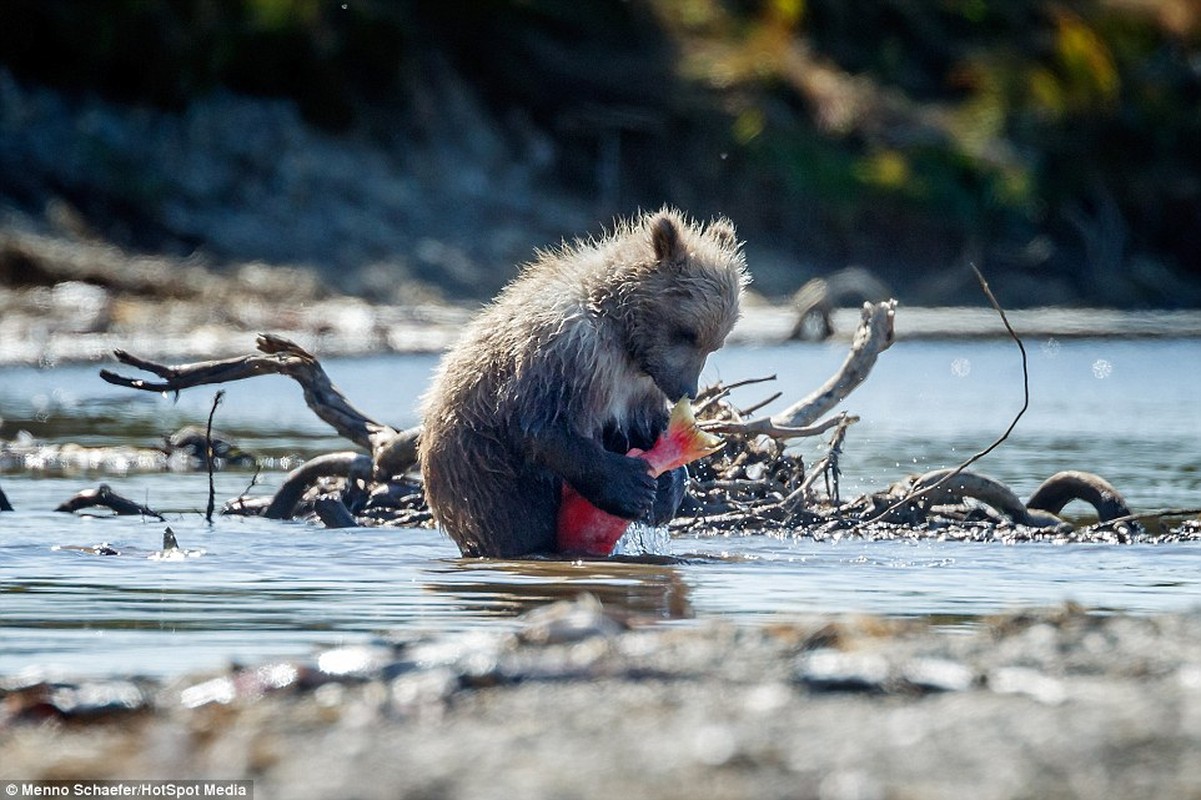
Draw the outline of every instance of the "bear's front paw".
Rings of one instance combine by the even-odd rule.
[[[649,519],[650,524],[656,526],[664,526],[673,519],[683,501],[685,493],[688,474],[686,467],[682,466],[661,474],[657,480],[657,495]]]
[[[606,460],[605,468],[592,483],[591,491],[581,491],[591,503],[607,513],[627,519],[639,519],[651,509],[656,499],[657,481],[649,474],[647,462],[640,458],[633,458],[614,454],[613,458]]]

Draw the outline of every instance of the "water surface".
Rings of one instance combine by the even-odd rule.
[[[950,625],[999,611],[1071,600],[1100,609],[1147,613],[1192,608],[1201,601],[1201,545],[1129,546],[846,541],[820,544],[799,536],[683,536],[657,546],[673,563],[464,561],[438,531],[382,529],[328,531],[301,523],[220,517],[211,528],[202,521],[208,477],[194,474],[52,475],[9,473],[0,482],[17,511],[0,515],[0,675],[49,664],[72,674],[172,674],[229,662],[309,653],[315,646],[363,640],[381,632],[445,631],[508,625],[516,613],[543,602],[588,591],[636,617],[680,625],[716,618],[753,623],[812,613],[856,612],[935,617]],[[1201,344],[1194,340],[1124,340],[1029,341],[1031,406],[1007,442],[976,467],[1026,496],[1047,476],[1063,468],[1095,471],[1115,484],[1137,510],[1201,505]],[[862,419],[848,434],[842,463],[844,495],[882,488],[909,473],[955,465],[1003,432],[1023,402],[1020,359],[1011,341],[902,342],[883,354],[868,381],[843,404]],[[195,389],[176,399],[118,389],[100,381],[93,366],[0,369],[0,436],[11,439],[21,430],[47,441],[150,446],[183,424],[204,424],[215,388]],[[253,453],[303,456],[348,447],[304,406],[295,383],[269,376],[229,386],[215,425]],[[765,410],[776,411],[818,386],[845,358],[845,344],[731,348],[712,357],[707,378],[729,381],[775,373],[775,385],[746,387],[733,396],[748,407],[777,389],[786,396]],[[332,378],[363,411],[400,427],[417,422],[417,400],[436,361],[430,356],[336,359],[325,364]],[[149,520],[57,514],[49,510],[71,494],[102,481],[164,513],[191,559],[157,560],[164,524]],[[250,471],[217,474],[218,500],[241,494],[252,480]],[[111,543],[122,555],[100,556],[55,546]],[[283,473],[266,472],[252,492],[272,492]],[[800,446],[814,458],[824,452],[820,440]]]

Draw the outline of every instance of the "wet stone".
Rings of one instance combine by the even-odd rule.
[[[67,720],[96,720],[137,712],[151,707],[150,700],[141,687],[130,680],[112,680],[77,683],[34,683],[9,691],[3,691],[3,713],[0,718],[23,719],[27,720],[51,717]]]
[[[533,610],[524,615],[518,637],[522,642],[534,644],[560,644],[581,641],[595,636],[606,637],[613,636],[625,630],[627,626],[610,614],[606,613],[597,599],[591,595],[582,595],[577,600],[556,602]]]
[[[848,653],[822,648],[799,658],[796,673],[796,680],[812,691],[881,694],[899,693],[918,694],[964,691],[972,688],[977,683],[973,671],[963,664],[948,659],[924,657],[908,659],[894,662],[880,654]]]
[[[821,692],[841,692],[886,693],[890,674],[890,669],[887,659],[878,655],[849,654],[827,649],[812,651],[800,659],[797,670],[797,680],[811,690]]]

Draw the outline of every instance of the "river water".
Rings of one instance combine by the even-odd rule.
[[[167,675],[229,663],[308,654],[320,646],[366,640],[383,632],[436,632],[509,625],[514,615],[536,604],[586,591],[641,619],[684,625],[717,618],[753,623],[815,613],[860,612],[936,618],[941,624],[970,626],[983,614],[1072,600],[1090,607],[1147,614],[1201,605],[1201,544],[1076,545],[845,541],[819,544],[801,536],[689,535],[652,543],[672,563],[464,561],[438,531],[383,529],[328,531],[303,523],[224,517],[206,526],[207,476],[181,473],[53,474],[9,471],[0,481],[16,512],[0,514],[0,676],[39,666],[74,675],[140,674]],[[1026,496],[1047,476],[1064,468],[1097,472],[1120,489],[1135,510],[1201,506],[1201,341],[1162,339],[1029,341],[1030,407],[1008,440],[975,467]],[[1022,405],[1022,361],[1011,340],[902,341],[883,354],[868,380],[842,406],[862,418],[848,433],[843,460],[843,496],[882,488],[909,473],[955,465],[999,436]],[[11,439],[23,430],[44,441],[149,447],[183,424],[204,424],[216,388],[193,389],[176,400],[112,387],[99,379],[93,366],[0,367],[0,437]],[[347,449],[306,407],[297,386],[285,378],[266,377],[228,386],[214,425],[250,452],[278,457]],[[846,343],[729,348],[712,357],[706,377],[731,382],[775,373],[776,382],[738,389],[733,400],[749,407],[778,389],[785,397],[764,410],[773,411],[811,391],[837,369],[846,354]],[[326,361],[331,378],[368,414],[400,427],[417,422],[416,404],[436,361],[434,356],[391,356]],[[74,516],[50,511],[65,498],[101,482],[164,513],[189,558],[157,559],[165,523],[126,517]],[[242,494],[253,472],[227,471],[215,476],[218,500]],[[270,493],[284,473],[267,469],[251,493]],[[72,548],[109,542],[121,555],[99,556]],[[815,459],[823,450],[815,440],[801,447]]]

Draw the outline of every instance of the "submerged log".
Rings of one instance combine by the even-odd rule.
[[[114,492],[109,485],[102,483],[97,488],[82,491],[58,506],[54,511],[70,513],[92,507],[106,507],[118,515],[132,515],[148,517],[152,517],[160,521],[166,521],[162,515],[145,506],[123,497]]]
[[[1131,515],[1131,510],[1122,495],[1110,484],[1101,477],[1091,473],[1078,471],[1063,471],[1053,475],[1037,488],[1027,503],[1028,508],[1041,510],[1058,515],[1066,505],[1074,500],[1081,500],[1093,506],[1101,522],[1107,522]]]
[[[915,501],[927,506],[943,503],[958,503],[969,497],[991,507],[1016,523],[1040,528],[1060,526],[1066,524],[1052,512],[1040,509],[1031,509],[1008,487],[992,478],[966,470],[958,471],[948,479],[949,470],[935,470],[920,476],[913,484],[911,490],[919,499]]]
[[[263,516],[270,519],[292,519],[297,505],[305,493],[318,479],[326,477],[339,477],[351,479],[355,477],[365,478],[370,474],[371,462],[367,456],[352,452],[339,452],[316,457],[310,460],[290,473],[284,483],[276,492],[271,502],[263,512]]]

